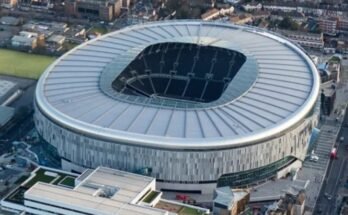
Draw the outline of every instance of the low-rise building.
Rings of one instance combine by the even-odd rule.
[[[22,28],[24,31],[35,32],[41,35],[42,33],[46,39],[47,38],[54,34],[63,34],[69,30],[67,23],[61,22],[30,22],[23,25]]]
[[[299,193],[295,192],[289,192],[281,199],[277,202],[270,206],[266,212],[266,215],[289,215],[287,214],[296,215],[302,215],[304,212],[305,202],[305,198],[306,196],[304,191],[300,191]]]
[[[76,26],[70,27],[69,30],[64,33],[65,38],[66,36],[66,41],[71,42],[69,43],[80,44],[84,42],[87,41],[86,32],[86,30],[84,26],[78,25]]]
[[[193,211],[197,214],[209,214],[210,210],[198,207],[166,200],[161,198],[162,192],[156,190],[156,182],[155,178],[140,175],[103,167],[99,167],[94,170],[88,169],[80,175],[49,168],[45,167],[39,167],[32,173],[30,177],[17,188],[4,197],[1,203],[3,209],[19,213],[27,213],[35,215],[48,214],[46,215],[61,214],[81,214],[105,215],[122,214],[126,215],[130,214],[145,215],[166,215],[185,214],[189,211]]]
[[[69,29],[68,24],[63,22],[51,22],[46,24],[50,27],[50,30],[57,34],[62,34],[68,31]]]
[[[217,16],[218,16],[219,12],[220,11],[216,8],[213,8],[209,10],[201,15],[201,19],[204,20],[210,20]]]
[[[253,19],[255,19],[266,18],[270,16],[270,12],[269,11],[259,10],[260,11],[256,11],[252,13]]]
[[[51,36],[46,40],[46,46],[49,50],[54,52],[55,51],[60,51],[62,48],[63,44],[65,41],[66,37],[61,35],[55,35],[55,34]]]
[[[348,32],[348,18],[346,17],[344,18],[339,18],[338,21],[338,27],[339,31]]]
[[[340,53],[344,54],[348,54],[348,40],[339,40],[338,39],[337,44],[336,50]]]
[[[11,81],[5,80],[1,80],[0,78],[0,105],[6,105],[7,102],[10,97],[16,93],[19,89],[18,85],[15,83]]]
[[[272,11],[271,14],[270,19],[274,21],[277,20],[281,21],[282,19],[283,21],[284,17],[288,17],[292,20],[298,23],[301,23],[307,21],[307,18],[304,13],[296,11],[285,12],[281,11]]]
[[[15,110],[14,108],[0,105],[0,131],[5,125],[6,127],[6,125],[12,118],[14,116]],[[0,133],[1,135],[1,130]]]
[[[337,32],[337,22],[338,24],[337,18],[330,17],[328,18],[320,18],[317,20],[319,27],[322,31],[324,33],[331,34],[335,35]]]
[[[201,18],[204,20],[213,20],[218,18],[223,17],[227,15],[231,15],[233,13],[234,9],[234,7],[232,7],[225,9],[221,9],[219,10],[215,8],[212,9],[207,11],[207,12],[201,15]]]
[[[19,18],[8,16],[4,16],[0,18],[0,24],[7,25],[16,26],[20,24],[21,20]]]
[[[17,0],[0,0],[0,5],[1,7],[10,9],[17,6],[18,2]]]
[[[242,213],[246,209],[249,202],[250,197],[250,193],[249,190],[245,189],[232,189],[229,187],[220,187],[215,189],[214,193],[213,212],[216,215],[238,215]]]
[[[286,12],[297,11],[297,9],[298,8],[289,6],[273,5],[269,4],[265,4],[264,3],[263,8],[270,11],[281,11]]]
[[[322,50],[324,47],[324,42],[323,33],[312,33],[295,31],[281,30],[278,32],[283,35],[289,39],[290,40],[304,47],[305,48],[311,48],[318,49]]]
[[[230,18],[230,22],[234,23],[235,24],[243,25],[247,23],[251,23],[253,19],[252,15],[248,14],[242,14],[238,15],[232,15]]]
[[[249,3],[242,5],[242,7],[244,10],[250,12],[248,11],[260,10],[262,9],[262,5],[261,3],[253,2],[251,3]]]
[[[95,19],[99,19],[105,21],[111,21],[118,17],[121,11],[121,7],[123,6],[122,1],[123,0],[100,0],[96,1],[92,0],[70,0],[65,2],[65,12],[67,15],[71,15],[81,17],[86,17]]]
[[[321,110],[321,114],[329,116],[334,110],[334,106],[336,98],[336,87],[337,83],[335,81],[331,80],[321,84],[321,93],[320,97],[321,101],[320,100]]]
[[[43,40],[44,38],[44,36],[40,34],[33,32],[26,31],[22,31],[17,35],[13,36],[11,40],[11,45],[16,48],[23,49],[34,49],[36,48],[38,44],[38,40]]]
[[[37,45],[37,38],[33,37],[28,37],[16,35],[12,37],[11,41],[11,45],[16,48],[21,49],[27,49],[32,50],[30,49],[35,49]]]
[[[21,31],[20,33],[19,31],[19,36],[31,38],[34,37],[32,38],[37,38],[39,36],[38,33],[26,31]]]
[[[44,38],[48,38],[49,37],[54,33],[52,30],[50,30],[48,26],[35,23],[27,23],[22,26],[22,28],[25,32],[26,31],[38,33],[39,35],[43,35]]]

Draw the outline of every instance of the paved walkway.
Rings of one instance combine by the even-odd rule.
[[[307,160],[303,163],[302,169],[298,172],[297,179],[304,180],[311,180],[306,190],[306,208],[312,211],[314,209],[322,184],[324,178],[329,164],[330,159],[329,155],[331,150],[335,143],[336,138],[339,130],[339,124],[335,124],[329,121],[322,125],[320,129],[320,134],[314,148],[315,154],[317,154],[319,158],[318,162],[314,162]]]
[[[314,151],[316,155],[318,155],[319,159],[317,162],[307,161],[306,160],[303,164],[303,168],[309,168],[314,169],[320,171],[324,171],[326,168],[326,166],[329,161],[329,154],[335,142],[339,127],[338,125],[329,125],[325,124],[320,128],[320,132],[315,148],[314,146]]]

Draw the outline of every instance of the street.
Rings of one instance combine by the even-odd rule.
[[[340,187],[344,185],[345,177],[344,173],[347,172],[348,154],[346,148],[348,144],[347,139],[348,141],[348,127],[342,126],[338,136],[338,140],[336,141],[337,149],[337,159],[331,160],[329,166],[328,171],[326,176],[316,205],[316,209],[314,214],[323,214],[328,215],[337,214],[337,210],[339,205],[339,200],[338,191]],[[343,124],[344,125],[348,123],[348,117],[346,114]],[[344,137],[344,141],[342,143],[339,141],[340,137]],[[326,156],[330,156],[329,154]]]

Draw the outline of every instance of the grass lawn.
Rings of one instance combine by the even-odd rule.
[[[101,27],[94,26],[96,27],[92,27],[89,31],[89,33],[99,33],[103,35],[104,34],[108,33],[107,29],[104,27],[99,26]]]
[[[6,200],[7,200],[14,203],[20,204],[24,204],[24,193],[29,189],[22,187],[20,187],[14,191]]]
[[[65,42],[63,45],[63,46],[66,50],[70,50],[76,47],[77,46],[79,45],[77,44],[72,43],[68,42]]]
[[[15,184],[20,184],[26,180],[28,177],[29,179],[29,175],[24,175],[22,176],[15,181]]]
[[[196,209],[187,207],[184,207],[180,210],[179,215],[199,215],[203,214],[202,212]]]
[[[67,176],[58,184],[66,186],[71,187],[73,188],[75,185],[75,178]]]
[[[44,56],[15,51],[12,50],[0,49],[0,74],[21,77],[25,78],[38,79],[43,72],[55,59],[54,57]]]
[[[159,194],[159,193],[155,191],[151,191],[143,200],[143,202],[148,203],[149,203],[156,198]]]
[[[56,177],[49,176],[44,174],[46,170],[41,169],[37,171],[35,176],[29,181],[24,185],[25,187],[29,188],[35,184],[36,183],[40,181],[41,182],[48,183],[52,182],[55,178]]]

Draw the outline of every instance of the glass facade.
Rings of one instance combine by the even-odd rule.
[[[296,160],[296,158],[289,156],[271,164],[255,169],[251,169],[251,170],[234,173],[227,174],[223,175],[218,179],[217,186],[220,187],[226,186],[235,187],[239,187],[244,186],[264,180],[274,176],[277,172],[290,164]]]

